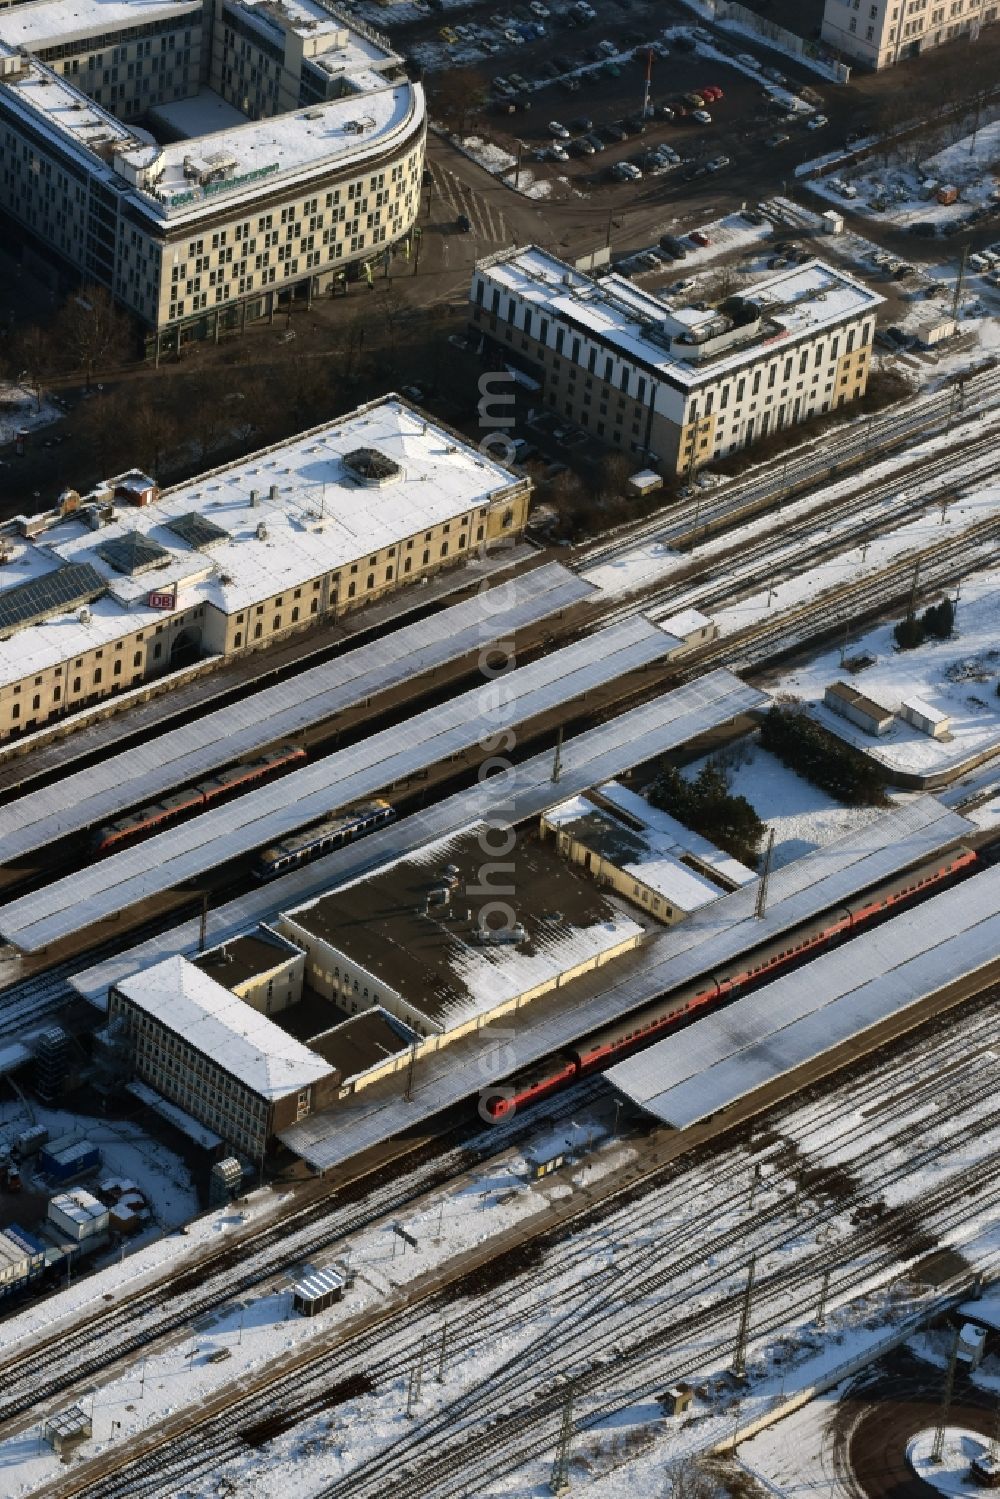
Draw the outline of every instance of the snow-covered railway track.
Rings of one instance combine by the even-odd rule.
[[[685,1169],[679,1178],[659,1184],[642,1201],[641,1212],[632,1203],[603,1221],[602,1230],[619,1247],[609,1271],[614,1285],[627,1285],[641,1321],[683,1313],[693,1294],[701,1300],[713,1291],[726,1300],[751,1248],[763,1255],[780,1251],[788,1241],[790,1196],[762,1184],[753,1201],[747,1188],[726,1194],[721,1187],[746,1169],[729,1154],[716,1173]],[[476,1300],[464,1312],[448,1307],[448,1359],[458,1361],[513,1315],[518,1296],[543,1290],[547,1310],[566,1321],[564,1328],[550,1316],[543,1335],[518,1351],[507,1370],[491,1374],[470,1396],[451,1403],[439,1423],[441,1437],[500,1418],[511,1403],[523,1405],[526,1373],[549,1360],[554,1345],[567,1357],[550,1374],[564,1373],[571,1355],[584,1371],[618,1334],[621,1309],[610,1288],[579,1279],[580,1253],[569,1264],[561,1248],[558,1271],[533,1272],[530,1282],[509,1285],[503,1306]],[[177,1493],[183,1481],[237,1460],[243,1445],[238,1431],[266,1411],[290,1409],[292,1426],[319,1410],[333,1374],[365,1373],[378,1386],[412,1365],[422,1342],[440,1325],[440,1309],[433,1304],[411,1311],[405,1333],[394,1325],[380,1338],[340,1345],[295,1374],[294,1393],[285,1398],[272,1388],[227,1405],[224,1415],[185,1435],[181,1450],[168,1449],[129,1465],[119,1475],[83,1490],[95,1496]],[[331,1489],[330,1494],[375,1494],[397,1468],[383,1468],[381,1455]],[[865,1186],[858,1199],[870,1203],[882,1190],[906,1180],[942,1148],[939,1141]],[[970,1084],[961,1100],[949,1152],[959,1151],[982,1132],[979,1120],[963,1126],[960,1112],[989,1097],[989,1086]],[[810,1206],[806,1195],[793,1222],[795,1235],[814,1234],[843,1210],[843,1202]],[[408,1464],[413,1454],[433,1449],[433,1423],[391,1449],[393,1464]],[[726,1218],[739,1199],[744,1211],[727,1230],[697,1241],[706,1228]],[[710,1207],[694,1217],[676,1218],[684,1198],[693,1199],[706,1194]],[[620,1242],[650,1231],[655,1244],[632,1249]],[[926,1098],[939,1091],[941,1073],[936,1069],[926,1076]],[[683,1284],[685,1275],[703,1272],[694,1288]],[[586,1284],[586,1318],[581,1318],[581,1284]],[[851,1110],[857,1101],[855,1089],[848,1094]],[[953,1037],[943,1039],[950,1054]],[[675,1297],[668,1289],[681,1281]]]

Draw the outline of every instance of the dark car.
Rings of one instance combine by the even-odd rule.
[[[937,225],[932,221],[919,221],[909,225],[909,233],[917,237],[928,238],[932,238],[936,237],[937,231]]]
[[[665,104],[657,105],[655,112],[657,117],[668,122],[675,119],[675,110],[671,105]]]
[[[743,208],[740,215],[744,220],[752,225],[761,226],[766,222],[763,215],[755,209],[751,208]]]
[[[606,148],[606,142],[596,132],[592,132],[586,138],[592,146],[595,152],[603,152]]]
[[[605,140],[609,143],[621,142],[628,139],[628,131],[619,124],[615,123],[604,126],[600,132]]]
[[[587,133],[593,130],[594,126],[593,120],[586,116],[582,116],[576,118],[571,121],[572,128],[578,132]]]
[[[673,235],[667,234],[660,237],[659,244],[662,249],[675,260],[684,260],[688,254],[687,248],[679,238]]]
[[[558,86],[566,92],[570,93],[578,91],[581,86],[580,80],[573,75],[560,77]]]
[[[641,115],[634,113],[626,117],[621,122],[631,135],[640,135],[645,133],[647,127],[646,122]]]
[[[464,214],[458,214],[456,221],[456,226],[460,233],[469,233],[472,229],[472,225],[468,216]]]

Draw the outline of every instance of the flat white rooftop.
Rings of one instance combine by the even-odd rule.
[[[773,341],[805,332],[816,334],[849,318],[873,311],[884,300],[846,272],[817,259],[747,287],[745,298],[760,307],[766,323],[763,332],[730,346],[702,363],[695,361],[692,345],[679,342],[682,332],[706,323],[715,313],[692,307],[678,308],[615,273],[597,281],[533,245],[488,260],[477,268],[481,275],[525,303],[547,312],[552,319],[567,321],[628,358],[670,375],[673,383],[694,385],[740,364],[767,356]]]
[[[324,1060],[184,958],[176,955],[117,983],[116,988],[138,1008],[155,1019],[263,1098],[274,1100],[330,1074],[330,1066]]]
[[[15,4],[0,13],[0,40],[11,46],[37,50],[67,40],[120,31],[129,27],[182,17],[201,10],[203,0],[29,0],[29,3]]]
[[[88,561],[107,581],[109,593],[89,606],[89,617],[82,621],[77,610],[18,631],[0,643],[0,686],[164,619],[164,612],[146,608],[148,592],[176,587],[178,612],[206,602],[228,615],[422,532],[440,522],[477,511],[524,481],[394,396],[278,446],[164,492],[156,504],[141,508],[119,503],[117,521],[94,532],[77,511],[59,521],[35,540],[8,535],[13,557],[0,576],[0,603],[5,588],[44,575],[65,562]],[[164,552],[162,564],[134,576],[116,571],[97,549],[136,532],[156,543]],[[397,477],[380,487],[369,487],[344,463],[347,454],[371,447],[398,467]],[[169,524],[195,511],[223,533],[202,551],[182,540]]]

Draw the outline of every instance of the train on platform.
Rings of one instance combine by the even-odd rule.
[[[770,943],[736,956],[731,963],[600,1030],[487,1090],[482,1104],[491,1117],[498,1119],[616,1061],[662,1036],[676,1024],[758,985],[810,952],[833,944],[849,933],[897,907],[919,901],[946,882],[973,872],[979,862],[976,851],[960,846],[859,894],[854,901],[834,907],[813,921],[784,934]]]
[[[397,814],[389,802],[379,799],[373,799],[331,816],[304,831],[293,834],[258,854],[254,867],[254,875],[262,881],[280,876],[314,859],[333,851],[394,821]]]
[[[145,833],[157,830],[163,825],[186,812],[208,806],[230,793],[243,790],[268,778],[280,770],[306,760],[306,751],[299,745],[290,742],[281,744],[245,762],[229,768],[100,828],[94,838],[95,852],[102,852],[116,848],[123,843]]]

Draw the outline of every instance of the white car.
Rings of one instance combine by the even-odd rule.
[[[605,57],[610,58],[614,57],[618,55],[618,48],[608,40],[603,40],[597,45],[597,50],[602,53]]]
[[[549,7],[540,0],[531,0],[529,7],[530,11],[537,17],[542,20],[549,18],[551,13]]]
[[[651,49],[655,55],[662,59],[667,59],[670,55],[670,50],[662,41],[654,41],[651,45]]]
[[[518,32],[510,28],[506,28],[503,33],[503,38],[512,45],[523,45],[525,39]]]
[[[558,121],[553,120],[548,123],[548,129],[554,137],[560,140],[567,140],[571,139],[571,134],[570,130]]]
[[[566,162],[570,159],[568,153],[559,142],[553,141],[549,148],[549,154],[552,159],[561,162]]]
[[[829,123],[828,117],[821,113],[817,113],[806,120],[807,129],[814,130],[824,127]]]
[[[709,111],[702,109],[697,109],[692,112],[691,118],[701,125],[708,125],[712,123],[712,117]]]

